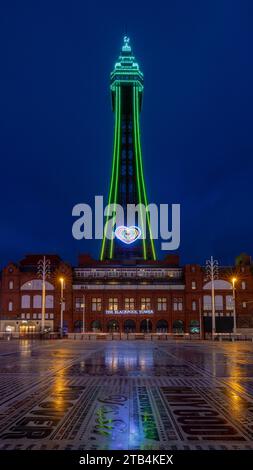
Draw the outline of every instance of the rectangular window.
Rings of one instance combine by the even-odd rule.
[[[192,281],[191,286],[193,291],[194,290],[196,289],[196,281]]]
[[[54,314],[52,313],[49,314],[50,318],[50,319],[54,319]]]
[[[241,285],[242,290],[245,290],[246,288],[246,283],[247,282],[243,281],[242,280]]]
[[[226,310],[233,310],[234,306],[234,302],[233,297],[232,295],[226,295]]]
[[[33,319],[37,319],[37,314],[35,313],[33,313]]]
[[[9,301],[8,306],[8,311],[13,311],[13,302],[11,301]]]
[[[25,308],[29,309],[30,307],[30,295],[22,295],[21,300],[21,308]]]
[[[195,311],[196,311],[196,301],[192,301],[192,310]]]
[[[102,302],[101,298],[92,298],[92,311],[101,311],[102,309]]]
[[[75,300],[75,310],[78,311],[82,310],[83,300],[83,298],[81,297],[76,297]]]
[[[30,313],[27,313],[26,315],[26,319],[30,319]]]
[[[135,303],[134,298],[125,298],[125,310],[134,310],[135,308]]]
[[[108,304],[109,310],[118,310],[118,298],[109,298],[109,306]]]
[[[165,297],[160,298],[160,296],[157,300],[157,310],[160,311],[166,311],[167,309],[167,298]]]
[[[21,319],[25,319],[25,313],[21,313]]]
[[[176,311],[182,311],[183,309],[183,302],[182,298],[178,297],[180,298],[174,298],[173,301],[173,310]]]
[[[151,299],[149,298],[141,298],[141,310],[150,310],[151,308]]]

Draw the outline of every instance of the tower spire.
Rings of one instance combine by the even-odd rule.
[[[126,34],[123,39],[122,53],[123,52],[130,52],[131,50],[131,46],[129,45],[130,41],[130,39]]]

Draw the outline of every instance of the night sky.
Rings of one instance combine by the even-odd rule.
[[[179,251],[182,263],[191,262],[203,263],[212,254],[223,264],[231,264],[238,253],[247,252],[253,255],[252,181],[253,167],[253,134],[252,130],[253,96],[253,12],[251,0],[172,0],[149,2],[145,0],[109,1],[26,1],[2,0],[0,8],[0,144],[1,166],[1,230],[0,265],[19,260],[27,253],[57,253],[66,261],[76,263],[78,252],[89,252],[98,258],[100,241],[75,241],[72,237],[72,206],[81,202],[93,204],[94,196],[102,194],[107,198],[112,158],[113,116],[110,103],[109,75],[119,54],[125,32],[130,36],[134,53],[145,78],[144,100],[141,118],[144,167],[150,203],[181,203],[181,245]]]

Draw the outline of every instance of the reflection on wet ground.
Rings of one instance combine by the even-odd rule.
[[[253,449],[253,343],[163,342],[131,341],[99,342],[64,341],[33,342],[19,341],[0,342],[0,449],[189,449]]]

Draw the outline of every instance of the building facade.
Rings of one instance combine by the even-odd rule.
[[[203,334],[210,331],[211,319],[211,282],[207,279],[205,267],[195,264],[180,266],[178,256],[169,254],[163,261],[146,262],[142,261],[96,261],[88,255],[81,255],[77,266],[72,267],[55,255],[45,255],[50,262],[50,274],[46,280],[45,315],[45,328],[57,332],[60,328],[61,306],[63,314],[63,323],[65,332],[90,332],[137,332],[199,333],[200,327]],[[5,333],[32,333],[41,331],[42,309],[42,282],[38,272],[38,263],[43,255],[29,255],[17,263],[10,263],[2,270],[0,293],[0,330]],[[253,282],[251,259],[247,258],[234,267],[219,267],[219,277],[215,282],[215,311],[217,332],[230,332],[233,328],[234,302],[232,284],[232,277],[236,277],[235,294],[236,325],[239,331],[245,331],[253,327]],[[64,280],[64,291],[62,300],[60,278]]]
[[[111,74],[110,85],[113,111],[115,116],[112,168],[108,202],[113,208],[114,224],[106,217],[99,262],[86,255],[80,256],[77,266],[72,266],[62,261],[58,255],[28,255],[19,262],[10,263],[1,271],[0,298],[0,332],[17,334],[38,332],[42,330],[77,332],[142,332],[195,333],[211,331],[211,307],[215,305],[216,331],[232,331],[235,317],[237,328],[246,330],[253,327],[253,287],[252,264],[249,256],[241,256],[233,267],[220,267],[219,278],[214,281],[214,302],[212,302],[211,284],[204,267],[196,264],[181,266],[177,255],[169,255],[163,260],[157,261],[151,228],[143,167],[140,133],[140,115],[143,93],[143,75],[133,55],[129,40],[126,36],[119,57]],[[125,217],[128,204],[141,206],[140,213],[128,227]],[[124,219],[119,227],[115,211],[116,203],[124,209]],[[50,268],[43,279],[39,267],[43,258]],[[113,237],[107,237],[108,229]],[[232,278],[236,279],[233,287]]]

